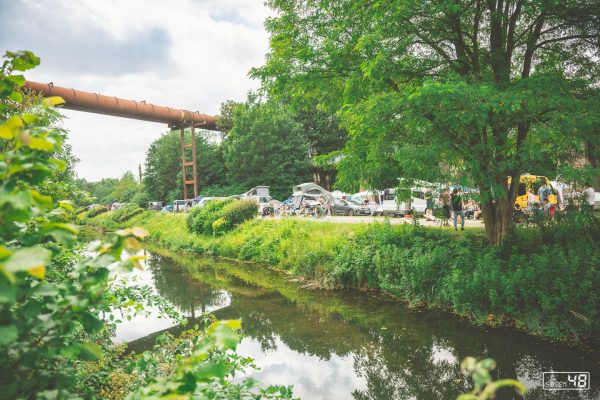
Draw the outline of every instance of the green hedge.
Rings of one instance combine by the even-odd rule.
[[[371,228],[349,241],[333,261],[332,280],[350,287],[366,285],[390,293],[413,304],[452,308],[454,312],[491,324],[498,324],[508,320],[530,332],[547,336],[560,338],[600,334],[600,245],[592,240],[592,231],[563,243],[555,241],[540,244],[537,238],[532,242],[517,234],[507,240],[502,247],[488,247],[481,236],[467,235],[452,238],[433,229],[418,228],[399,230],[386,226]]]
[[[248,220],[255,218],[258,210],[258,206],[256,202],[249,200],[240,200],[228,199],[226,200],[219,200],[211,201],[200,208],[195,208],[191,210],[187,218],[187,224],[190,231],[197,234],[211,235],[224,233],[233,229],[237,226]]]
[[[143,208],[136,208],[136,209],[121,215],[118,219],[119,222],[124,222],[134,217],[135,216],[140,214],[145,211]]]
[[[88,218],[92,218],[96,216],[106,212],[109,211],[107,207],[105,206],[99,205],[101,206],[97,206],[90,211],[89,212],[87,215]]]
[[[115,221],[119,221],[122,216],[128,214],[133,211],[137,209],[138,207],[136,204],[132,203],[128,203],[123,205],[119,208],[119,209],[112,212],[112,214],[111,218]]]
[[[229,231],[248,220],[254,219],[257,215],[258,209],[258,205],[255,201],[249,200],[239,200],[226,205],[222,210],[221,217],[226,222],[225,231]]]
[[[190,231],[197,234],[213,235],[213,223],[221,217],[223,208],[227,205],[232,203],[235,199],[228,199],[226,200],[214,200],[206,202],[202,207],[195,207],[188,213],[187,224]]]

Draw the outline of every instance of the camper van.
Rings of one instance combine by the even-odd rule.
[[[413,213],[417,215],[423,215],[427,206],[426,195],[426,189],[414,187],[411,191],[411,199],[398,202],[396,195],[396,188],[390,188],[382,190],[365,191],[354,194],[349,198],[353,201],[361,203],[366,199],[378,205],[375,210],[375,214],[380,216],[384,215],[391,216],[402,216]]]
[[[259,214],[262,214],[264,208],[269,207],[270,203],[273,199],[270,195],[269,190],[269,186],[257,186],[242,194],[236,197],[240,199],[247,199],[256,201],[258,204],[258,210]]]

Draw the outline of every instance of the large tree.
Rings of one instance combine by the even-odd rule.
[[[301,124],[295,121],[293,115],[286,107],[275,101],[263,102],[251,96],[249,100],[242,106],[236,108],[233,114],[233,127],[223,144],[225,160],[230,183],[242,185],[248,189],[260,185],[267,185],[271,187],[271,194],[276,198],[282,199],[290,194],[293,185],[305,182],[311,179],[308,146]]]
[[[271,49],[265,66],[254,71],[269,90],[286,91],[292,96],[319,99],[322,107],[337,111],[351,136],[341,163],[341,174],[349,170],[353,178],[368,180],[379,172],[394,170],[408,178],[434,179],[446,174],[469,177],[482,193],[482,208],[489,242],[498,243],[509,232],[519,176],[539,164],[539,152],[549,148],[556,164],[563,164],[584,151],[583,136],[597,146],[597,135],[580,135],[577,131],[589,110],[586,105],[589,88],[597,83],[600,13],[600,0],[403,0],[388,2],[369,0],[269,0],[268,4],[278,13],[265,24],[271,35]]]

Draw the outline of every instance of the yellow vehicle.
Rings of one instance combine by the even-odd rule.
[[[533,192],[536,204],[539,202],[538,189],[545,183],[550,190],[550,195],[548,198],[550,204],[557,204],[558,200],[557,196],[551,186],[549,179],[545,176],[541,176],[528,174],[521,175],[517,192],[517,196],[515,202],[515,210],[527,208],[528,204],[528,191],[530,188]],[[511,179],[509,176],[508,183],[510,184]]]

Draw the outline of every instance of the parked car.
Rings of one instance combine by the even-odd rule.
[[[151,210],[157,211],[161,210],[164,206],[164,202],[160,201],[154,201],[148,203],[148,209]]]
[[[332,214],[337,215],[346,215],[350,216],[357,215],[370,215],[370,209],[367,207],[355,202],[349,200],[345,200],[337,198],[333,198],[333,203],[331,209]]]
[[[173,203],[173,210],[176,212],[185,212],[189,210],[192,206],[192,200],[175,200]]]
[[[258,213],[262,215],[264,209],[272,206],[270,202],[274,199],[270,195],[269,190],[269,186],[257,186],[238,196],[233,196],[239,199],[254,200],[258,205]]]

